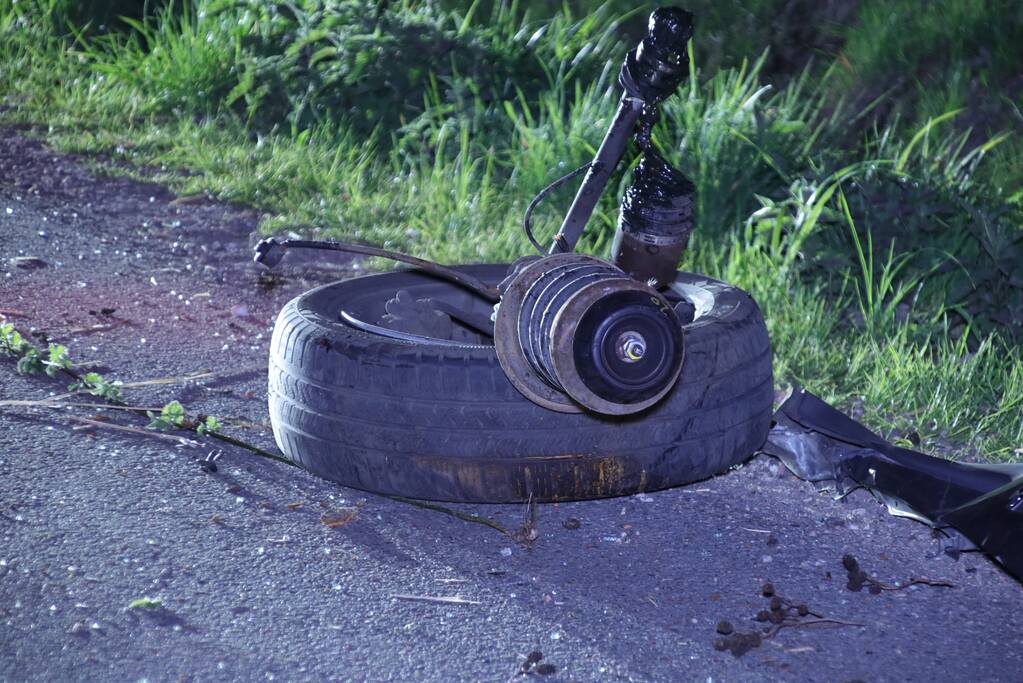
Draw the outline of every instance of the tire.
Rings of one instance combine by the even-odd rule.
[[[377,493],[443,501],[479,502],[562,501],[617,496],[665,488],[705,479],[746,459],[764,443],[771,423],[773,390],[770,342],[759,308],[745,292],[701,275],[679,273],[678,286],[697,309],[695,320],[684,326],[685,358],[680,381],[662,401],[640,413],[620,417],[559,413],[538,406],[523,397],[506,378],[492,346],[440,346],[393,339],[349,326],[338,317],[341,308],[379,317],[393,292],[403,288],[418,296],[464,296],[461,306],[490,307],[451,285],[412,270],[360,277],[319,287],[291,300],[279,314],[272,339],[269,370],[269,407],[276,443],[288,458],[313,473],[346,486]],[[506,275],[507,265],[464,266],[471,275],[496,283]]]

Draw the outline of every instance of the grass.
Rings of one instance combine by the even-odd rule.
[[[682,266],[728,280],[751,292],[765,311],[774,345],[779,384],[794,380],[862,417],[867,424],[896,439],[917,431],[927,447],[954,457],[1023,460],[1023,228],[1023,156],[1018,137],[1022,102],[1012,80],[1019,11],[1012,2],[947,2],[960,27],[906,2],[861,1],[855,11],[813,10],[805,17],[778,0],[736,3],[697,0],[690,5],[700,20],[690,66],[692,79],[666,103],[654,143],[685,170],[697,186],[697,229]],[[252,204],[266,211],[265,232],[292,230],[368,241],[448,262],[509,260],[529,252],[519,227],[526,204],[541,187],[591,158],[619,96],[614,78],[623,53],[641,32],[646,7],[578,2],[551,10],[546,3],[477,2],[470,5],[407,0],[385,6],[355,1],[272,3],[207,0],[154,2],[124,19],[64,0],[0,0],[0,91],[6,120],[34,123],[60,149],[96,152],[126,162],[178,190]],[[605,254],[627,175],[623,168],[599,206],[581,248]],[[568,187],[546,201],[535,220],[537,234],[551,235],[572,196]]]

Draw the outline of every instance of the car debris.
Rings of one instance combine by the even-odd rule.
[[[693,227],[694,185],[655,150],[650,134],[659,117],[658,107],[688,76],[687,43],[693,34],[693,15],[675,6],[654,10],[641,43],[627,55],[619,73],[620,101],[595,158],[539,191],[522,219],[525,236],[538,252],[507,266],[503,279],[483,267],[447,266],[368,245],[269,238],[256,245],[255,261],[273,268],[289,249],[316,249],[382,256],[416,267],[426,279],[368,276],[364,286],[330,285],[300,297],[281,312],[271,353],[270,404],[277,444],[293,460],[339,483],[394,495],[460,501],[552,501],[634,494],[698,480],[738,463],[759,449],[780,458],[793,473],[808,481],[831,482],[839,496],[861,486],[875,492],[893,513],[928,523],[952,539],[954,549],[981,548],[1019,578],[1023,578],[1023,466],[965,465],[896,447],[804,390],[795,391],[768,422],[768,395],[711,396],[712,384],[679,405],[694,375],[718,376],[702,363],[745,345],[726,316],[732,304],[725,285],[675,270]],[[411,401],[431,399],[449,407],[447,415],[419,423],[411,411],[402,411],[402,426],[368,420],[366,406],[351,407],[344,383],[324,387],[351,361],[364,364],[350,376],[371,378],[386,389],[368,399],[393,406],[392,390],[402,391],[402,375],[381,374],[380,367],[416,367],[407,377],[446,377],[431,393],[405,397]],[[633,140],[641,155],[623,199],[609,261],[574,251],[609,180]],[[531,216],[537,205],[559,187],[586,174],[549,248],[533,235]],[[316,426],[321,418],[330,425],[357,419],[392,445],[389,450],[332,442],[336,429]],[[455,440],[441,435],[442,447],[422,442],[424,429],[464,430],[466,424],[477,425],[478,437],[456,447]],[[478,412],[501,395],[507,383],[542,411],[526,411],[512,401],[497,411]],[[666,440],[654,421],[677,425],[674,441],[643,460],[629,453]],[[560,445],[516,446],[514,435],[549,429]],[[721,455],[707,444],[696,424],[732,439],[731,450]],[[768,386],[772,385],[769,343],[758,311],[755,336],[762,337]],[[725,405],[757,407],[745,418],[706,414]],[[613,435],[632,428],[637,436],[620,451],[605,450]],[[720,321],[720,337],[711,345],[700,345],[700,329]],[[473,375],[474,364],[491,364],[495,356],[504,375]],[[372,277],[400,286],[370,297]],[[706,470],[685,469],[695,453],[715,464]],[[856,566],[852,583],[883,589]],[[596,427],[592,434],[578,432],[580,413]],[[530,415],[532,420],[502,423],[500,414]],[[319,405],[297,388],[317,386]],[[389,351],[367,340],[395,342]],[[340,326],[366,334],[365,338],[338,331]],[[502,434],[510,446],[503,449],[493,435]],[[463,354],[445,364],[443,353]],[[445,282],[447,290],[430,283],[430,277]],[[407,449],[430,455],[409,457]]]
[[[775,414],[775,424],[761,450],[781,460],[788,469],[800,479],[832,486],[837,497],[843,497],[858,488],[865,488],[881,499],[893,515],[911,518],[929,525],[947,536],[950,554],[966,550],[982,550],[1018,579],[1023,580],[1023,464],[971,464],[954,462],[893,445],[805,389],[797,388],[791,392]]]

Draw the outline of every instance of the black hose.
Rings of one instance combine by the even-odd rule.
[[[559,178],[543,189],[536,195],[529,205],[524,215],[523,224],[523,229],[527,238],[541,255],[546,255],[547,251],[535,238],[532,232],[532,213],[542,200],[549,194],[570,180],[574,178],[590,168],[592,162],[588,162],[582,166]]]
[[[480,280],[461,271],[427,260],[374,246],[350,243],[304,240],[287,240],[279,241],[274,238],[268,238],[261,241],[256,248],[255,261],[271,268],[280,261],[287,249],[296,248],[315,249],[337,251],[382,257],[412,265],[428,273],[448,280],[476,292],[489,301],[496,302],[500,300],[500,293],[496,287],[488,285]]]

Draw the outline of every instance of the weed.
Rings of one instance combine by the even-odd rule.
[[[174,400],[163,406],[159,413],[151,411],[147,411],[150,421],[146,428],[160,431],[170,431],[176,429],[180,429],[183,425],[186,418],[184,409],[178,401]]]
[[[127,608],[129,610],[134,610],[138,609],[145,610],[154,610],[161,609],[163,606],[162,600],[158,598],[143,597],[134,600],[130,602]]]

